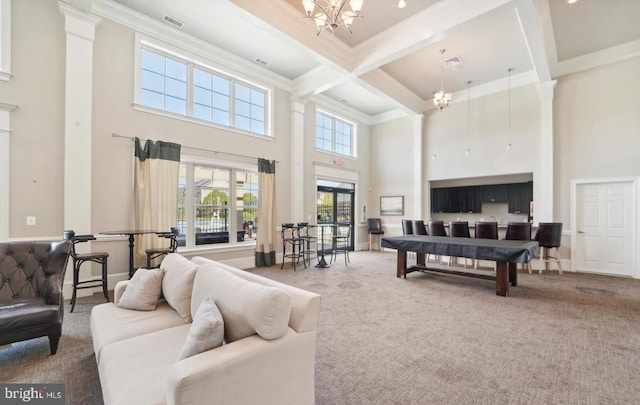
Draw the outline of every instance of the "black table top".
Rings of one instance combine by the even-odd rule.
[[[414,235],[383,237],[381,242],[383,247],[420,253],[459,257],[513,263],[527,263],[535,257],[539,248],[537,241],[523,241],[465,238],[442,236]]]
[[[106,231],[100,232],[100,234],[107,235],[133,235],[144,234],[157,233],[161,231],[153,230],[121,230],[119,231]]]

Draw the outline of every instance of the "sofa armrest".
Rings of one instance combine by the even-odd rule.
[[[270,403],[293,404],[315,404],[315,388],[314,381],[316,342],[316,332],[298,333],[289,328],[285,336],[279,339],[267,341],[256,335],[253,335],[177,362],[170,369],[168,375],[167,404],[172,405],[179,405],[200,403],[215,404],[243,404]]]
[[[114,288],[114,299],[113,303],[117,305],[118,302],[125,290],[127,285],[129,284],[130,280],[123,280],[118,282],[117,282]]]

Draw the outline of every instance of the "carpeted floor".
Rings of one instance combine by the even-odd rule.
[[[395,277],[395,251],[351,253],[351,265],[338,264],[326,269],[298,267],[297,272],[277,266],[252,270],[258,274],[319,293],[323,295],[317,345],[316,404],[632,404],[640,400],[640,280],[573,273],[519,274],[519,286],[510,288],[510,298],[497,297],[494,282],[432,273],[411,273],[405,281]],[[101,404],[101,394],[88,326],[90,308],[102,300],[97,296],[82,300],[72,315],[67,312],[58,354],[50,357],[46,337],[0,348],[0,382],[66,383],[67,404]]]

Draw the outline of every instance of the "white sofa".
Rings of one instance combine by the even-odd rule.
[[[181,404],[313,404],[315,399],[314,376],[317,328],[320,306],[320,295],[290,286],[204,258],[196,257],[190,263],[198,266],[192,286],[191,303],[191,316],[195,317],[199,304],[207,297],[217,305],[224,320],[225,342],[222,346],[197,354],[182,360],[177,360],[191,327],[170,304],[161,299],[154,311],[141,311],[123,308],[117,305],[130,281],[119,282],[115,287],[114,302],[96,305],[91,312],[91,330],[104,401],[108,405]],[[263,305],[253,299],[252,288],[278,288],[289,296],[288,326],[284,318],[283,336],[271,339],[270,332],[279,333],[272,328],[270,314],[257,321],[268,325],[257,326],[252,314],[265,310]],[[247,335],[247,325],[263,329],[237,340],[238,332]]]

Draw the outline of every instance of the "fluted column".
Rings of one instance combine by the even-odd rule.
[[[413,189],[415,193],[413,197],[414,212],[412,213],[413,218],[419,219],[426,218],[423,214],[424,190],[425,186],[423,183],[424,176],[423,139],[424,115],[421,114],[411,117],[412,124],[412,135],[413,157],[414,166],[413,171]]]
[[[66,45],[65,122],[64,221],[65,229],[72,229],[79,233],[91,233],[92,147],[92,86],[93,78],[92,69],[95,28],[101,19],[78,10],[63,2],[59,2],[59,8],[65,19]]]
[[[304,117],[305,103],[299,100],[291,100],[291,182],[290,186],[291,190],[291,212],[289,220],[293,222],[304,221],[304,192],[305,188],[304,179]]]
[[[554,166],[554,142],[553,119],[553,106],[554,88],[556,84],[556,80],[539,83],[536,87],[539,93],[540,107],[540,141],[539,166],[537,178],[534,178],[534,222],[548,222],[554,220],[553,212],[554,196],[553,192],[554,186],[553,168]]]

